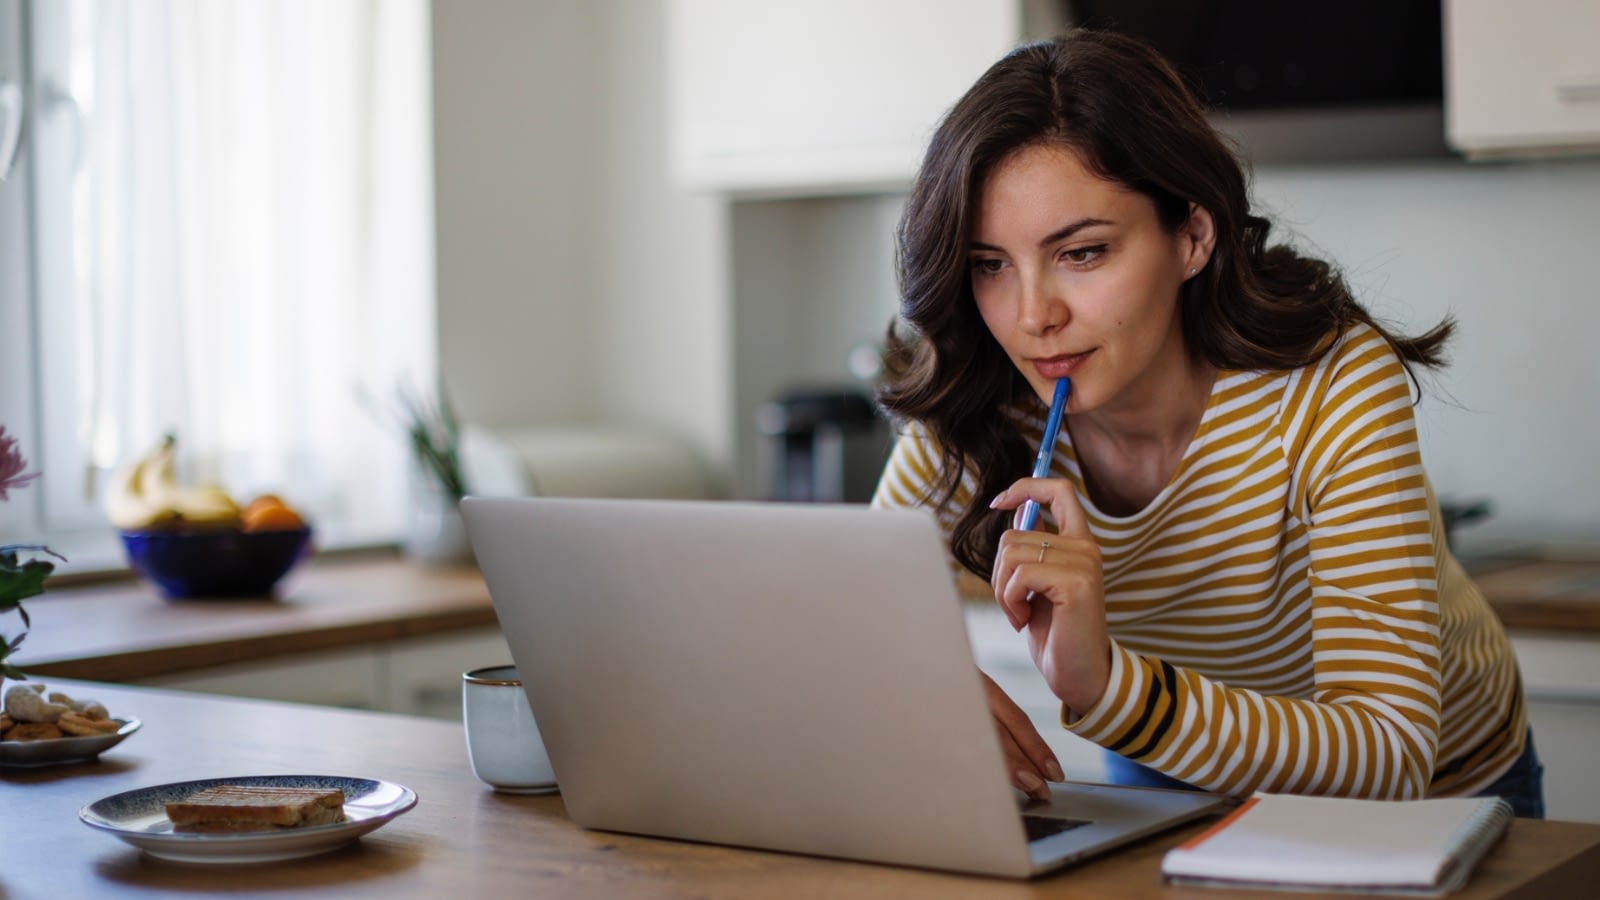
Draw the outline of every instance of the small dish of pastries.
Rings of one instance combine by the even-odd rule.
[[[44,765],[91,760],[139,727],[138,720],[112,717],[101,703],[88,699],[77,699],[36,682],[21,682],[7,687],[0,717],[0,765]]]
[[[9,741],[49,740],[67,737],[97,736],[117,732],[123,723],[111,718],[104,705],[92,700],[77,700],[59,691],[47,693],[47,686],[39,683],[21,683],[12,686],[5,692],[4,711],[0,713],[0,740]]]

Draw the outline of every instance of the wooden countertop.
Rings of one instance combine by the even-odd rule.
[[[224,664],[498,624],[485,584],[476,567],[428,568],[391,554],[343,559],[318,560],[294,572],[281,584],[278,599],[164,600],[143,580],[52,589],[25,603],[33,625],[15,663],[33,675],[125,681]]]
[[[1209,823],[1186,826],[1043,879],[1017,882],[587,831],[569,821],[560,796],[522,797],[494,793],[472,777],[459,724],[396,715],[213,697],[149,688],[50,680],[50,687],[104,702],[114,715],[139,717],[143,728],[93,763],[34,769],[0,768],[0,811],[28,813],[0,815],[0,896],[13,900],[213,895],[406,898],[529,896],[580,898],[686,897],[755,899],[800,897],[863,898],[1182,898],[1219,900],[1214,889],[1165,887],[1158,876],[1162,853]],[[78,809],[110,794],[178,781],[262,774],[324,774],[383,779],[407,786],[420,796],[416,808],[340,850],[292,862],[248,865],[185,865],[162,862],[78,821]],[[1592,896],[1594,874],[1600,870],[1600,825],[1518,819],[1456,898],[1523,897],[1543,899]],[[1252,891],[1250,896],[1342,900],[1355,895]]]
[[[320,559],[289,575],[277,599],[166,601],[141,581],[53,588],[26,604],[34,625],[16,661],[26,671],[43,675],[125,681],[243,661],[497,624],[483,578],[474,567],[427,568],[392,553],[362,557]],[[1559,631],[1571,635],[1600,634],[1600,562],[1538,561],[1498,561],[1481,568],[1472,575],[1508,628]]]
[[[1473,579],[1508,628],[1523,630],[1547,630],[1600,635],[1600,561],[1512,560],[1485,565],[1471,574]]]

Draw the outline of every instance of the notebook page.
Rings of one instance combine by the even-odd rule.
[[[1479,858],[1511,821],[1510,807],[1498,798],[1443,798],[1413,801],[1382,801],[1258,794],[1213,828],[1164,856],[1163,875],[1176,878],[1313,886],[1430,889],[1464,878]]]

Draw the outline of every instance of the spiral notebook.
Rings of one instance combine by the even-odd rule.
[[[1213,827],[1163,856],[1162,876],[1175,883],[1236,888],[1342,890],[1420,896],[1441,896],[1463,887],[1476,866],[1505,832],[1514,816],[1510,805],[1497,797],[1423,799],[1412,801],[1384,801],[1258,793]]]

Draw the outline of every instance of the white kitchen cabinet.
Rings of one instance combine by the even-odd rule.
[[[469,669],[511,663],[512,657],[502,634],[497,628],[482,628],[440,635],[423,636],[238,663],[141,679],[139,684],[223,695],[350,708],[368,709],[457,720],[461,717],[461,675]]]
[[[1529,697],[1529,713],[1535,736],[1535,744],[1545,769],[1543,782],[1547,818],[1568,821],[1600,822],[1600,779],[1596,779],[1594,771],[1597,760],[1595,748],[1600,738],[1600,701],[1558,701]]]
[[[385,710],[435,718],[460,720],[462,714],[462,674],[471,669],[512,663],[512,656],[502,633],[497,629],[476,629],[469,632],[391,642],[385,646],[384,660]]]
[[[1600,822],[1600,778],[1596,778],[1596,747],[1600,745],[1600,638],[1579,639],[1551,634],[1513,632],[1512,639],[1523,677],[1535,743],[1544,766],[1544,788],[1547,818],[1574,821]]]
[[[221,695],[359,709],[382,709],[384,694],[380,648],[374,644],[289,655],[266,660],[241,662],[198,670],[140,679],[137,684]]]
[[[932,129],[945,111],[985,69],[1022,39],[1023,10],[1018,0],[817,0],[807,3],[752,3],[745,0],[670,0],[668,7],[668,45],[675,167],[680,180],[690,187],[748,195],[776,196],[903,189],[910,182]]]
[[[1446,53],[1446,126],[1449,143],[1472,159],[1487,159],[1600,153],[1600,14],[1600,4],[1590,0],[1543,0],[1537,3],[1508,3],[1503,0],[1447,0],[1445,7]]]

